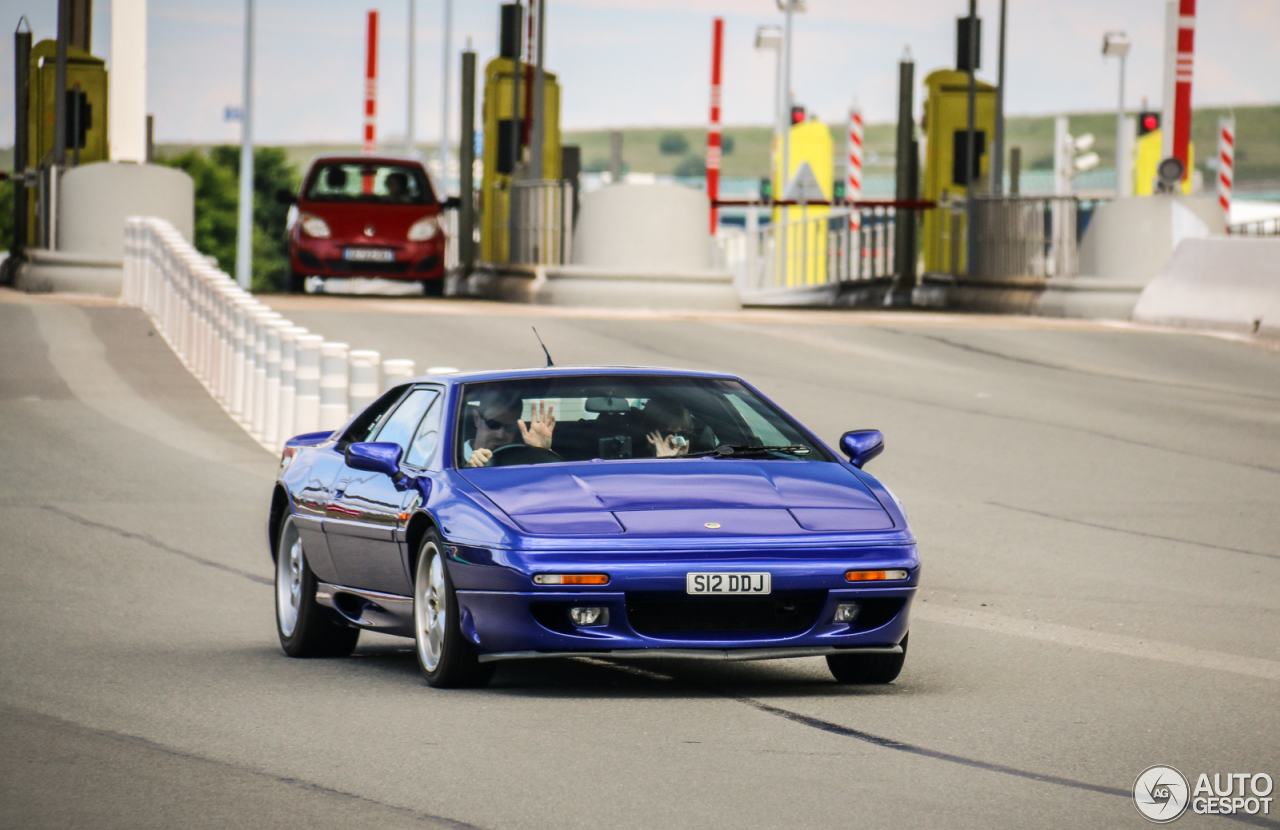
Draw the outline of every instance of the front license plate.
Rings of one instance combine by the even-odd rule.
[[[361,248],[348,248],[344,250],[344,259],[357,262],[393,262],[395,259],[395,251],[391,249]]]
[[[771,594],[771,573],[687,573],[687,594]]]

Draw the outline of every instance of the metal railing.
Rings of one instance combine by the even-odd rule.
[[[1238,236],[1280,236],[1280,217],[1269,218],[1234,224],[1227,227],[1228,234]]]
[[[975,197],[971,220],[963,199],[945,199],[925,217],[925,256],[927,272],[949,274],[956,278],[986,279],[1015,277],[1048,278],[1071,276],[1078,274],[1078,251],[1081,232],[1080,201],[1076,196],[1003,196],[981,195]],[[973,222],[973,234],[968,234],[967,221]],[[970,240],[974,246],[972,259],[968,254]]]
[[[510,193],[512,214],[509,262],[516,264],[545,265],[565,264],[570,261],[572,248],[572,229],[573,189],[570,182],[553,180],[513,181]]]
[[[895,207],[824,208],[819,216],[803,216],[760,227],[749,227],[744,231],[722,231],[717,238],[717,265],[734,272],[739,291],[747,293],[783,289],[802,289],[892,276],[894,267]]]

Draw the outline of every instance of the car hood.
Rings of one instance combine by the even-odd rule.
[[[819,532],[875,531],[893,529],[893,519],[867,487],[849,470],[837,463],[799,461],[727,459],[612,461],[467,469],[458,471],[527,531],[538,534],[575,535],[682,536],[797,535]]]

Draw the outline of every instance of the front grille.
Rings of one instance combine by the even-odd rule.
[[[327,263],[329,270],[335,274],[350,273],[365,274],[403,274],[407,272],[411,264],[407,261],[391,262],[380,262],[350,261],[342,259],[328,259]]]
[[[439,264],[439,257],[436,255],[430,255],[421,260],[415,268],[415,271],[422,273],[428,273],[434,271]]]
[[[780,592],[764,596],[693,596],[668,592],[627,592],[626,597],[627,614],[632,628],[639,634],[659,634],[751,632],[785,634],[798,634],[812,627],[825,604],[827,591]]]

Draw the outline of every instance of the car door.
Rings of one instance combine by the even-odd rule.
[[[333,499],[324,525],[331,556],[343,585],[400,595],[412,593],[395,532],[400,523],[399,516],[417,495],[415,490],[398,486],[385,474],[352,469],[344,464],[334,485]],[[430,386],[418,386],[408,393],[368,440],[399,444],[404,451],[404,458],[408,457],[413,439],[424,416],[440,398],[440,388]]]

